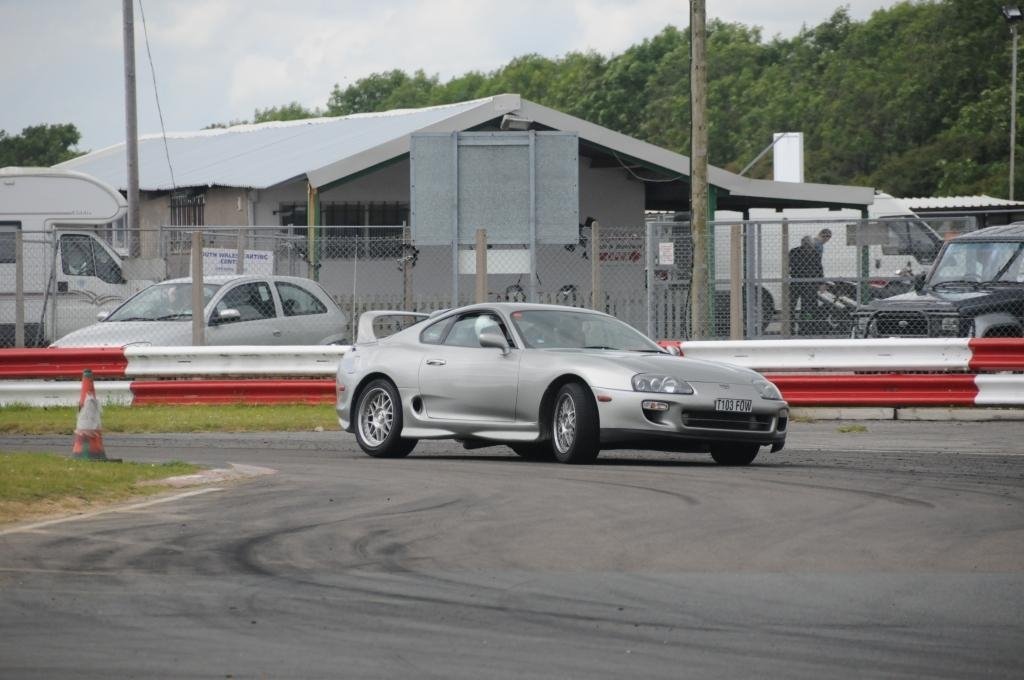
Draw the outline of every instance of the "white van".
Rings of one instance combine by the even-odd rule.
[[[159,272],[147,271],[147,279],[126,279],[125,261],[98,233],[124,217],[127,207],[125,200],[116,189],[82,173],[57,169],[0,167],[0,346],[13,346],[15,338],[16,310],[16,233],[22,233],[23,271],[24,339],[27,346],[45,346],[54,339],[96,321],[97,313],[109,311],[129,296],[163,277]]]

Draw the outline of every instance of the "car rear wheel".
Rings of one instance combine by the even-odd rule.
[[[740,443],[716,443],[711,446],[710,451],[713,460],[720,465],[731,466],[740,466],[749,465],[757,456],[760,448],[759,444]]]
[[[554,456],[559,462],[574,464],[592,463],[598,456],[600,449],[599,426],[597,408],[592,395],[587,388],[579,383],[568,383],[561,388],[556,396],[550,425],[551,429],[551,443]]]
[[[402,429],[402,410],[398,391],[389,380],[379,379],[371,382],[359,396],[356,408],[356,422],[355,433],[358,444],[365,453],[373,457],[390,458],[404,457],[412,451],[417,443],[416,439],[403,439],[399,436]]]

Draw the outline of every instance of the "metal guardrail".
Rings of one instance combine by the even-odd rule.
[[[1024,406],[1024,339],[891,339],[887,340],[776,341],[662,342],[680,349],[684,356],[737,363],[766,373],[795,405],[991,405]],[[99,399],[124,403],[330,402],[334,399],[334,372],[346,346],[241,347],[139,347],[72,350],[64,349],[0,350],[0,405],[19,403],[42,405],[77,403],[78,381],[84,368],[93,368],[96,375],[121,381],[97,380]],[[124,381],[139,376],[149,380]],[[236,380],[213,379],[229,376]]]

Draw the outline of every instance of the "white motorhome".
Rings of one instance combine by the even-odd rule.
[[[0,346],[14,345],[17,314],[17,233],[21,234],[22,301],[25,343],[30,346],[44,346],[56,338],[94,322],[98,313],[109,311],[126,298],[162,277],[130,280],[126,276],[124,260],[100,235],[101,230],[122,219],[128,209],[125,200],[116,189],[82,173],[57,169],[0,167]]]

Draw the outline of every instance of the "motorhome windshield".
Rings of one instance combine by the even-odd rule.
[[[166,283],[151,286],[133,297],[106,318],[106,322],[183,320],[192,317],[191,283]],[[203,284],[203,306],[207,305],[221,285],[213,284]]]
[[[930,282],[932,286],[944,283],[959,282],[983,283],[988,282],[1024,282],[1024,243],[1016,242],[965,242],[949,244],[935,267]]]

